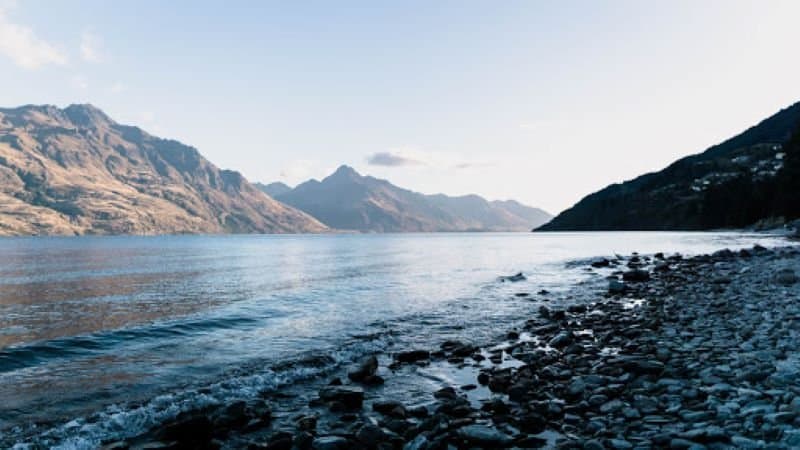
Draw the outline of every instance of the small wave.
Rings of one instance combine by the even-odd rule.
[[[177,321],[129,329],[122,329],[82,336],[75,336],[9,347],[0,351],[0,373],[8,372],[27,368],[59,358],[90,356],[104,352],[129,342],[140,344],[149,340],[159,340],[182,337],[223,329],[239,329],[259,325],[260,319],[252,317],[235,316],[233,317],[211,318]],[[274,311],[271,317],[276,317]]]
[[[347,364],[351,364],[365,355],[378,353],[386,349],[391,343],[387,335],[365,337],[361,339],[354,339],[334,350],[307,352],[290,359],[279,361],[259,370],[251,367],[251,373],[243,373],[229,374],[213,384],[201,387],[163,394],[139,405],[112,405],[88,417],[78,418],[58,426],[46,429],[32,425],[27,429],[14,429],[4,438],[0,436],[0,447],[10,447],[18,450],[43,447],[65,450],[94,449],[106,442],[138,436],[188,411],[195,411],[243,400],[249,400],[262,397],[283,387],[323,376]]]

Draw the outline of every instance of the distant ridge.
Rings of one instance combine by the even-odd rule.
[[[613,184],[584,198],[543,226],[537,231],[582,230],[696,230],[745,227],[759,222],[780,223],[783,219],[800,217],[800,199],[794,193],[800,191],[798,136],[797,130],[800,125],[800,103],[795,103],[740,134],[708,149],[702,153],[682,158],[660,171],[643,175],[620,184]]]
[[[284,194],[292,190],[292,188],[284,183],[280,182],[275,182],[267,184],[259,183],[257,182],[253,184],[259,189],[272,197]]]
[[[219,169],[204,158],[196,149],[173,140],[157,138],[136,127],[118,124],[93,105],[71,105],[63,109],[53,106],[27,106],[0,109],[0,235],[148,234],[181,233],[285,233],[326,231],[326,227],[310,216],[274,200],[256,188],[237,172]]]
[[[361,175],[351,167],[343,165],[332,174],[321,181],[309,180],[288,191],[275,195],[276,199],[306,212],[332,228],[368,232],[504,231],[526,231],[549,220],[552,216],[540,209],[526,206],[514,201],[500,202],[489,202],[477,195],[451,197],[440,194],[426,195],[398,187],[385,180]],[[273,183],[262,187],[267,192],[274,192]]]

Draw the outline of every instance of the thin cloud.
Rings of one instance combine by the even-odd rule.
[[[463,170],[488,167],[496,164],[490,161],[473,159],[457,153],[430,151],[423,151],[414,147],[400,147],[386,151],[379,152],[369,155],[366,159],[367,163],[373,166],[378,166],[392,168],[415,167],[428,170]]]
[[[367,157],[367,163],[371,165],[379,166],[392,167],[413,166],[425,164],[422,161],[402,155],[398,153],[386,152],[377,152]]]
[[[65,65],[68,60],[67,56],[54,46],[37,36],[33,30],[29,27],[11,22],[7,16],[7,8],[0,7],[0,54],[5,55],[16,65],[25,69],[32,70],[48,65]]]
[[[84,31],[81,35],[81,40],[79,49],[81,57],[84,61],[95,63],[100,62],[104,59],[103,52],[103,40],[97,35],[88,31]]]

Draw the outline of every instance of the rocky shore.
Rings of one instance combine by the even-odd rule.
[[[687,258],[678,255],[622,256],[585,262],[586,270],[597,273],[602,282],[561,297],[545,293],[518,292],[542,304],[521,326],[504,332],[501,341],[481,344],[452,341],[438,343],[435,348],[417,348],[372,356],[320,383],[302,411],[275,412],[275,394],[208,410],[181,414],[175,420],[134,440],[109,443],[105,448],[377,449],[557,448],[572,449],[653,449],[800,448],[800,286],[797,274],[800,252],[793,247],[770,250],[757,246],[749,250],[725,251]],[[465,380],[431,391],[426,402],[411,405],[381,395],[399,376],[432,366],[460,375],[452,379]]]

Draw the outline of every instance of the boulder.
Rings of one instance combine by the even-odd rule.
[[[362,407],[364,396],[364,391],[360,388],[348,386],[329,386],[320,390],[319,395],[321,400],[327,403],[340,402],[345,408],[352,409],[358,409]]]
[[[378,367],[378,359],[374,356],[370,356],[365,358],[355,367],[348,373],[348,378],[353,381],[358,382],[362,382],[368,378],[373,376],[376,374]]]
[[[399,353],[395,356],[396,361],[403,363],[413,363],[419,361],[428,360],[430,357],[430,352],[426,350],[412,350],[408,351],[404,351]]]
[[[634,282],[644,282],[650,280],[650,275],[647,270],[639,269],[633,269],[627,271],[623,273],[623,281]]]

